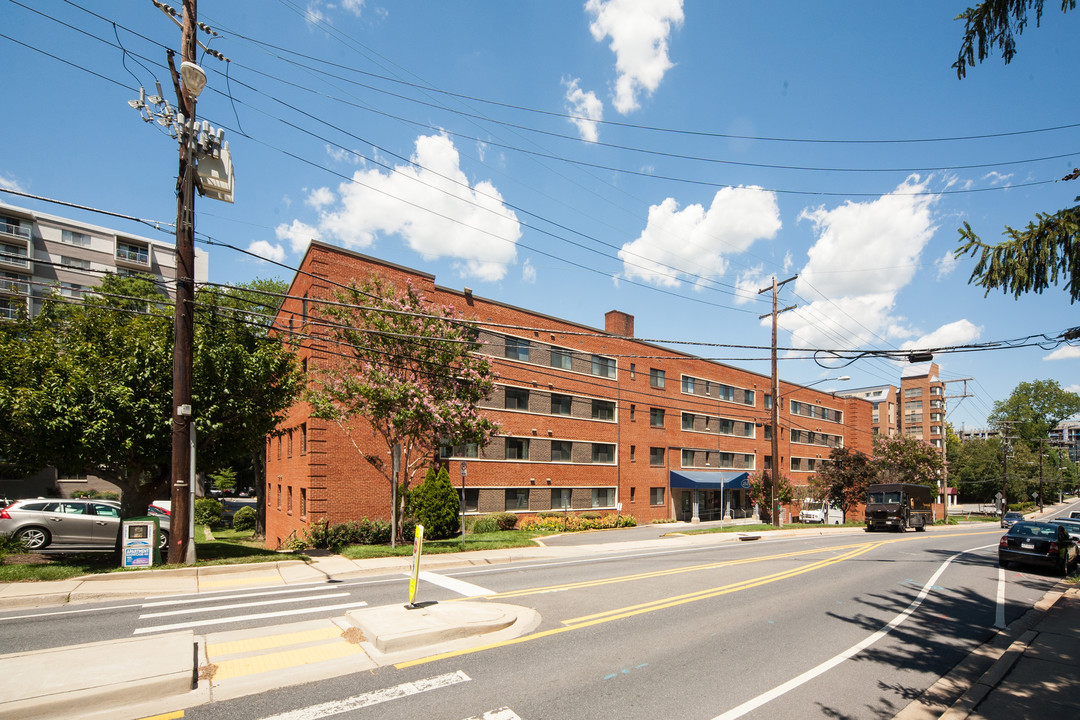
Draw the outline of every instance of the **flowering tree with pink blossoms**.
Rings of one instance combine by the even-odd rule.
[[[315,416],[334,421],[346,433],[366,462],[400,488],[395,509],[399,541],[402,529],[403,498],[414,476],[433,466],[440,445],[474,443],[481,447],[500,430],[497,425],[479,412],[478,403],[494,391],[494,373],[488,360],[478,352],[477,329],[452,307],[432,304],[411,283],[399,288],[376,276],[359,286],[354,283],[336,294],[336,303],[326,303],[320,312],[327,344],[326,366],[312,370],[313,382],[307,398]],[[401,447],[400,477],[394,479],[392,463],[386,448]],[[365,441],[371,434],[385,442],[384,450],[372,452],[370,443]]]

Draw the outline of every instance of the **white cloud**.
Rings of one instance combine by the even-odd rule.
[[[283,262],[285,259],[285,252],[283,248],[280,244],[272,244],[264,240],[251,242],[246,250],[265,259],[277,262]]]
[[[585,92],[579,88],[579,78],[569,79],[563,78],[562,83],[567,88],[565,97],[568,111],[573,116],[570,120],[577,128],[581,138],[586,141],[594,143],[598,141],[598,127],[597,122],[603,118],[603,104],[592,91]]]
[[[326,144],[325,149],[328,156],[333,160],[337,162],[347,162],[354,165],[364,165],[365,161],[362,155],[354,151],[339,147]]]
[[[305,21],[311,24],[320,24],[325,20],[325,16],[320,6],[320,0],[315,0],[308,4],[305,10]]]
[[[927,349],[949,347],[968,344],[978,339],[982,331],[982,326],[976,326],[964,318],[941,326],[935,330],[916,339],[905,342],[902,347],[906,349]]]
[[[358,17],[360,17],[364,8],[366,0],[342,0],[342,7]]]
[[[280,240],[288,240],[293,253],[300,255],[306,252],[311,240],[317,240],[321,238],[319,230],[298,220],[293,220],[292,225],[280,224],[275,229],[275,235]]]
[[[805,209],[799,217],[814,223],[817,239],[808,252],[809,260],[795,284],[796,294],[811,301],[792,312],[781,315],[780,324],[793,332],[792,345],[799,347],[853,347],[882,344],[882,339],[903,340],[915,334],[904,318],[894,315],[897,294],[910,283],[916,272],[920,255],[936,230],[932,209],[939,196],[926,193],[928,182],[912,175],[890,193],[874,200],[859,203],[849,202],[829,210],[823,206]]]
[[[326,187],[322,187],[311,191],[306,199],[307,204],[317,209],[321,209],[326,206],[331,205],[336,199],[332,191]]]
[[[588,0],[585,7],[587,13],[593,17],[589,30],[597,43],[611,37],[610,49],[616,54],[617,77],[613,104],[618,112],[625,115],[639,107],[638,94],[642,90],[651,94],[659,85],[665,74],[673,65],[668,56],[668,40],[672,27],[681,25],[683,18],[682,0]]]
[[[637,239],[624,245],[618,254],[624,265],[624,276],[668,287],[679,286],[681,277],[716,278],[726,273],[728,262],[725,256],[745,252],[756,240],[773,238],[782,226],[775,194],[756,187],[723,188],[717,192],[709,209],[705,210],[701,204],[692,204],[680,210],[678,202],[672,198],[650,207],[647,226]]]
[[[947,251],[944,255],[937,260],[935,264],[938,270],[936,279],[940,280],[949,275],[956,269],[958,262],[954,251]]]
[[[1062,346],[1043,358],[1044,361],[1069,360],[1080,359],[1080,347],[1074,346]]]
[[[736,288],[734,295],[735,304],[742,305],[747,304],[755,300],[761,289],[770,283],[761,264],[739,274],[735,284]]]
[[[22,192],[26,191],[13,179],[3,175],[0,175],[0,188]]]
[[[537,273],[535,268],[529,259],[526,259],[523,264],[522,269],[522,281],[531,284],[535,284],[537,277]]]
[[[444,136],[422,136],[417,138],[412,160],[416,165],[400,165],[382,175],[378,169],[354,172],[353,181],[342,183],[338,189],[340,202],[336,209],[322,213],[319,226],[325,236],[340,239],[346,246],[363,248],[372,245],[378,235],[398,235],[427,261],[448,257],[460,260],[453,265],[462,275],[493,281],[503,279],[508,265],[516,261],[516,244],[522,233],[515,213],[504,205],[500,193],[490,182],[482,181],[472,186],[460,167],[459,154],[451,140]]]
[[[1073,384],[1062,388],[1066,391],[1075,393],[1080,394],[1080,384]]]
[[[988,181],[990,185],[1008,185],[1010,180],[1014,177],[1012,173],[1006,174],[999,173],[995,171],[991,171],[983,176],[983,181]]]

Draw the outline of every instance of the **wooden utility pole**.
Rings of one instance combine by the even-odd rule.
[[[193,564],[194,555],[189,529],[191,514],[191,450],[193,347],[194,277],[194,220],[195,166],[192,147],[195,117],[195,99],[181,83],[170,51],[169,62],[177,97],[179,111],[185,121],[178,127],[180,144],[177,189],[176,264],[176,289],[174,325],[173,397],[171,481],[171,533],[168,556],[169,564]],[[183,0],[181,61],[196,63],[196,0]]]
[[[772,326],[771,347],[772,420],[771,461],[771,508],[772,522],[775,527],[780,527],[779,508],[779,477],[780,469],[779,446],[779,409],[780,401],[777,354],[777,320],[779,313],[797,308],[796,304],[778,311],[778,288],[797,279],[797,275],[778,283],[774,275],[771,288],[760,289],[759,295],[771,290],[772,296],[772,312],[758,317],[762,319],[771,315]]]

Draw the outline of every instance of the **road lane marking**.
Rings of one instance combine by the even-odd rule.
[[[249,586],[258,583],[263,583],[276,580],[283,584],[285,582],[280,575],[263,575],[259,576],[227,580],[205,581],[198,579],[198,588],[229,587]]]
[[[227,593],[236,592],[236,588],[231,590],[198,591],[191,593],[177,593],[165,595],[159,595],[147,596],[144,600],[182,599],[186,597],[193,598]],[[319,580],[299,583],[287,583],[287,587],[296,587],[326,584],[327,580]],[[252,590],[281,588],[283,583],[279,582],[275,584],[244,588],[244,590]]]
[[[185,712],[181,710],[142,718],[139,720],[178,720],[184,717]]]
[[[234,678],[287,669],[365,653],[359,646],[341,639],[337,642],[325,643],[308,647],[258,655],[249,657],[214,662],[215,668],[210,682],[215,685]]]
[[[814,563],[806,569],[801,568],[767,576],[724,588],[713,588],[708,595],[682,596],[676,599],[672,598],[665,599],[663,605],[636,608],[623,608],[578,621],[574,624],[542,631],[528,635],[478,646],[443,653],[396,664],[396,668],[401,669],[445,659],[528,642],[639,614],[646,613],[672,606],[705,599],[715,596],[773,582],[805,572],[822,568],[864,553],[891,541],[880,541],[854,546],[846,555],[828,559]],[[798,553],[790,553],[784,555],[793,555]]]
[[[486,712],[479,716],[473,716],[465,720],[521,720],[521,718],[509,708],[501,708],[496,710]]]
[[[139,628],[134,631],[134,635],[195,627],[217,625],[247,621],[314,613],[331,610],[348,609],[353,609],[367,606],[367,602],[359,602],[325,606],[255,614],[214,619],[209,619]]]
[[[327,702],[288,712],[262,718],[260,720],[316,720],[397,699],[470,681],[470,677],[461,671],[436,676],[366,693],[341,700]]]
[[[714,718],[713,720],[735,720],[804,684],[839,665],[875,643],[904,622],[919,608],[939,578],[953,561],[964,554],[985,548],[985,546],[959,552],[944,561],[933,575],[923,586],[916,598],[900,613],[881,629],[830,659],[767,692],[749,700]]]
[[[206,644],[207,658],[213,662],[219,658],[236,654],[263,650],[324,640],[328,640],[342,637],[342,629],[332,624],[326,627],[303,631],[258,637],[249,639]]]
[[[419,576],[420,580],[436,585],[468,597],[486,596],[491,595],[494,591],[459,579],[438,574],[428,571],[420,571]],[[407,577],[411,573],[402,573]]]
[[[351,594],[347,592],[339,592],[312,596],[285,598],[252,602],[197,608],[188,608],[150,613],[145,613],[139,616],[140,620],[145,619],[212,612],[245,608],[303,602],[335,598],[347,597]]]
[[[229,595],[193,596],[177,599],[142,604],[141,608],[150,608],[216,602],[220,601],[277,595],[292,594],[307,592],[319,592],[324,589],[328,590],[341,589],[340,585],[324,584],[319,587],[295,587],[287,589],[267,590],[256,592],[247,592]]]

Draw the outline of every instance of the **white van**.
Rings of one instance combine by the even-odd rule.
[[[799,523],[815,524],[838,525],[842,524],[843,520],[843,512],[839,507],[822,501],[809,500],[804,502],[799,517]]]

